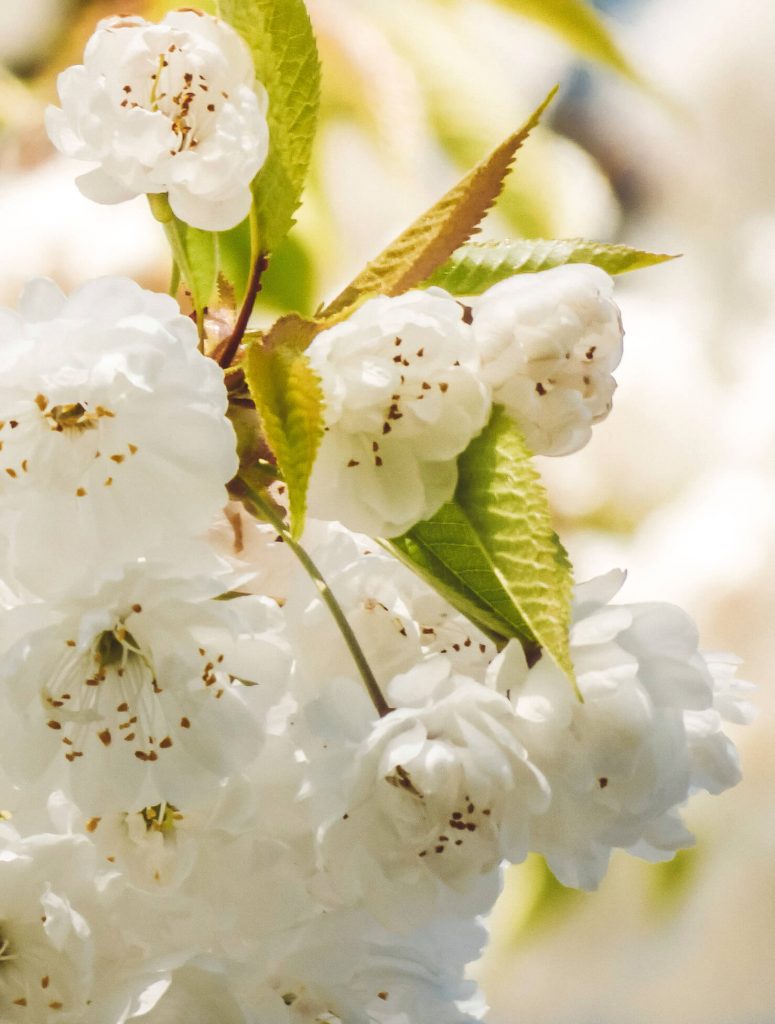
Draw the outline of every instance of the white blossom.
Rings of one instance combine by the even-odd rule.
[[[3,1021],[9,1024],[46,1024],[54,1020],[77,1024],[85,1018],[92,993],[95,951],[90,926],[83,913],[82,897],[90,908],[93,898],[88,886],[96,863],[86,840],[45,835],[24,839],[9,825],[0,823],[0,1006]]]
[[[315,915],[304,926],[276,934],[269,942],[272,952],[262,972],[250,964],[233,971],[232,991],[240,999],[250,1020],[262,1024],[405,1024],[416,1021],[438,1021],[442,1024],[466,1024],[479,1018],[469,1013],[478,1001],[475,985],[463,977],[466,964],[479,954],[485,936],[482,926],[471,920],[442,916],[423,930],[401,938],[379,926],[364,910],[330,910]]]
[[[277,692],[287,673],[287,655],[267,606],[260,622],[254,604],[248,606],[248,623],[241,622],[236,603],[214,601],[212,579],[176,579],[159,566],[140,565],[118,580],[109,581],[95,594],[69,599],[65,607],[45,607],[46,617],[12,646],[3,662],[10,734],[4,755],[9,772],[22,783],[42,776],[53,760],[58,762],[58,777],[67,779],[77,802],[90,815],[113,811],[133,811],[164,803],[187,808],[207,797],[222,779],[250,763],[260,741],[260,724],[244,703],[240,678]],[[240,631],[245,631],[246,651],[240,649]]]
[[[54,284],[41,278],[27,285],[17,311],[0,310],[0,513],[8,538],[5,572],[39,595],[61,594],[106,575],[133,558],[188,541],[205,530],[225,499],[225,485],[236,470],[235,437],[226,416],[226,392],[219,367],[198,352],[196,329],[171,298],[144,290],[126,278],[105,278],[86,283],[67,299]]]
[[[47,130],[54,144],[66,155],[98,165],[76,180],[83,194],[101,203],[118,203],[142,193],[168,193],[171,209],[180,219],[196,227],[217,232],[233,227],[247,217],[251,202],[250,183],[266,159],[268,149],[267,94],[256,80],[252,57],[245,42],[228,24],[203,13],[190,10],[169,12],[159,25],[135,16],[104,18],[87,44],[83,64],[70,67],[59,76],[58,89],[61,106],[47,108]]]
[[[517,275],[497,284],[473,302],[475,335],[481,352],[483,377],[493,388],[493,401],[503,405],[522,427],[529,446],[536,454],[556,456],[574,453],[590,440],[592,425],[608,416],[616,384],[611,374],[621,359],[623,335],[620,314],[612,298],[613,283],[608,275],[596,267],[581,264],[557,267],[540,273]]]
[[[318,334],[307,352],[321,378],[326,405],[326,432],[315,464],[308,497],[313,516],[340,521],[351,528],[375,536],[396,536],[433,513],[452,496],[457,480],[456,459],[485,425],[490,411],[490,390],[479,378],[479,358],[464,308],[443,291],[409,292],[397,298],[377,297],[366,302],[346,321]]]
[[[458,893],[464,905],[486,907],[502,860],[520,861],[527,854],[528,820],[546,808],[549,789],[516,735],[514,712],[507,698],[476,682],[452,674],[448,660],[439,656],[392,681],[386,694],[394,704],[404,704],[374,723],[368,735],[349,755],[349,783],[342,785],[341,807],[321,834],[322,862],[340,898],[363,901],[386,926],[400,932],[423,923],[434,913],[441,890],[448,905]]]
[[[530,820],[530,847],[543,854],[555,875],[566,885],[594,889],[605,873],[612,848],[619,847],[650,860],[664,860],[693,841],[678,812],[696,787],[719,792],[740,780],[736,748],[721,731],[720,717],[713,704],[724,704],[733,665],[726,661],[716,683],[713,667],[698,650],[697,628],[682,610],[666,604],[612,605],[608,603],[623,581],[622,574],[612,573],[579,588],[571,637],[571,653],[583,703],[577,699],[568,680],[545,655],[529,672],[521,650],[513,641],[491,666],[491,683],[513,701],[521,724],[518,733],[531,758],[549,782],[552,800],[546,813]]]
[[[484,682],[485,670],[497,651],[491,641],[418,576],[365,535],[353,534],[337,523],[319,521],[309,517],[303,542],[345,613],[380,684],[435,653],[443,653],[458,672]],[[352,656],[340,637],[332,631],[331,613],[321,600],[318,591],[286,544],[269,524],[258,522],[233,504],[211,533],[217,552],[232,563],[240,590],[268,594],[281,603],[298,668],[302,670],[315,693],[325,688],[325,679],[352,672]]]

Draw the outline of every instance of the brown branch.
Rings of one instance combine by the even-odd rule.
[[[267,254],[261,252],[253,266],[245,298],[239,313],[233,332],[220,350],[214,352],[214,357],[222,368],[226,368],[230,366],[239,348],[247,328],[250,317],[258,295],[261,290],[261,278],[268,266],[269,260]]]

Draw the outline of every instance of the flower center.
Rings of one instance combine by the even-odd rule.
[[[110,410],[98,405],[93,411],[88,408],[86,403],[76,402],[59,404],[49,408],[49,400],[43,394],[38,394],[35,399],[35,403],[51,424],[51,429],[60,433],[66,431],[82,432],[88,429],[94,429],[101,418],[108,417],[112,418],[115,414]]]
[[[88,429],[92,429],[96,426],[97,418],[94,414],[88,412],[81,403],[69,403],[52,407],[47,414],[53,425],[52,429],[61,432],[67,429],[81,431]]]
[[[136,641],[123,625],[118,625],[112,630],[103,632],[98,638],[95,645],[95,658],[100,670],[117,666],[125,667],[128,659],[134,657],[142,657]]]
[[[158,58],[154,71],[150,75],[150,89],[147,80],[123,86],[120,106],[125,109],[143,107],[153,112],[159,112],[169,119],[172,131],[178,140],[177,149],[170,150],[171,156],[189,149],[194,150],[200,143],[199,131],[210,123],[212,117],[229,98],[229,93],[215,87],[206,75],[188,63],[182,46],[172,43]]]
[[[182,820],[183,816],[173,804],[166,802],[146,807],[140,813],[146,827],[147,832],[155,831],[168,835],[174,831],[178,821]]]

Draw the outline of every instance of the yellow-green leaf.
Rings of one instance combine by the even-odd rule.
[[[243,365],[251,396],[260,415],[265,439],[273,453],[288,490],[292,536],[297,539],[303,531],[306,508],[306,496],[311,472],[323,432],[323,398],[320,382],[303,351],[304,343],[303,333],[298,335],[296,345],[292,342],[296,325],[305,323],[299,318],[288,317],[282,322],[283,344],[273,343],[267,338],[254,337],[250,341]]]
[[[268,119],[270,136],[269,156],[253,183],[254,200],[258,219],[261,252],[273,252],[293,225],[293,215],[299,205],[309,165],[319,103],[320,73],[316,43],[304,0],[219,0],[220,13],[247,41],[253,53],[257,76],[267,90],[269,97]]]
[[[517,152],[537,124],[557,89],[553,89],[520,130],[514,133],[393,242],[336,298],[323,311],[323,316],[329,316],[352,307],[365,297],[373,294],[398,295],[423,282],[461,245],[476,231],[480,223],[499,195]]]
[[[545,26],[566,41],[576,52],[621,74],[632,81],[640,83],[640,78],[617,44],[604,21],[594,7],[585,0],[498,0],[502,5]]]
[[[541,239],[522,239],[501,241],[471,242],[458,249],[447,262],[428,279],[426,285],[438,285],[456,295],[479,295],[491,286],[516,274],[537,272],[572,263],[592,264],[612,275],[620,274],[656,265],[675,258],[671,255],[653,253],[624,246],[574,239],[547,240]]]

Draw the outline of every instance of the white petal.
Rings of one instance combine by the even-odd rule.
[[[187,190],[172,185],[169,194],[170,205],[177,218],[192,226],[207,231],[226,231],[240,224],[249,214],[252,201],[252,194],[249,187],[225,199],[208,199],[193,195]]]
[[[100,204],[111,205],[126,201],[135,197],[137,193],[130,190],[112,177],[100,167],[76,177],[76,184],[83,195],[87,198]]]

